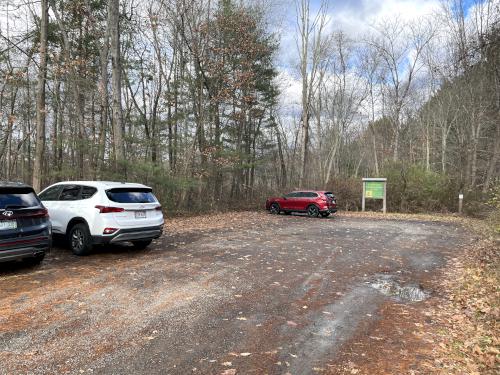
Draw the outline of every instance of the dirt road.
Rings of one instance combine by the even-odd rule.
[[[374,220],[370,218],[342,216],[326,219],[314,219],[298,216],[272,216],[265,213],[231,214],[225,222],[220,216],[170,221],[168,232],[148,250],[136,251],[128,247],[104,248],[87,257],[79,258],[60,248],[54,249],[41,266],[33,268],[0,266],[0,374],[42,373],[145,374],[274,374],[363,373],[367,368],[408,373],[420,359],[412,348],[421,345],[408,327],[417,321],[419,306],[437,298],[440,272],[447,259],[470,239],[454,224],[416,221]]]

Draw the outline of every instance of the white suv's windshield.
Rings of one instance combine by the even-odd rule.
[[[157,201],[151,189],[143,188],[118,188],[112,189],[106,191],[107,196],[111,201],[119,203],[156,203]]]

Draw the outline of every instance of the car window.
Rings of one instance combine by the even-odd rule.
[[[156,203],[157,201],[151,189],[145,188],[114,188],[106,191],[107,196],[111,201],[119,203]]]
[[[312,192],[308,192],[304,194],[306,194],[306,197],[313,198],[314,198],[318,197],[317,193]]]
[[[292,192],[285,195],[286,198],[293,198],[299,196],[297,195],[298,193],[296,192]]]
[[[35,193],[31,188],[0,188],[0,209],[19,209],[24,208],[39,207],[41,206],[40,202]]]
[[[64,187],[59,199],[61,201],[71,201],[78,200],[80,195],[80,191],[81,187],[76,185],[70,185]]]
[[[81,197],[81,199],[88,199],[92,197],[97,191],[96,187],[82,186]]]
[[[47,189],[40,194],[39,197],[42,201],[54,201],[58,200],[61,191],[63,186],[61,185],[56,185]]]
[[[300,192],[296,194],[298,195],[297,196],[301,198],[309,197],[308,193],[309,194],[310,193],[304,192]]]

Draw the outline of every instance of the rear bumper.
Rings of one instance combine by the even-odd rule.
[[[20,246],[21,245],[14,246],[7,248],[0,248],[0,262],[5,262],[22,259],[34,257],[42,254],[49,251],[51,247],[51,243],[50,239],[36,243],[32,243]]]
[[[93,236],[93,243],[97,245],[129,241],[134,241],[149,240],[159,238],[162,234],[163,226],[154,226],[152,227],[148,227],[125,229],[120,229],[115,233],[111,235]]]

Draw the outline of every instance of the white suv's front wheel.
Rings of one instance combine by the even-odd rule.
[[[88,254],[92,248],[92,240],[87,225],[80,223],[73,226],[69,232],[69,244],[71,249],[74,254],[80,256]]]

